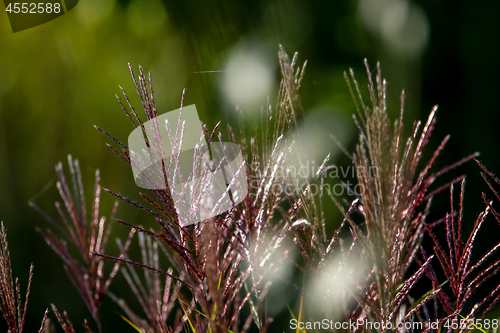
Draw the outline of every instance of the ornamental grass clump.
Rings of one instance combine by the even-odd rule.
[[[490,214],[500,223],[500,215],[483,193],[485,208],[479,215],[469,235],[464,235],[463,218],[465,175],[442,181],[448,171],[479,156],[476,152],[440,170],[434,171],[435,163],[450,137],[445,137],[426,161],[423,157],[436,122],[436,107],[432,110],[425,124],[414,122],[410,138],[403,137],[403,93],[399,118],[393,122],[387,117],[386,84],[378,64],[374,77],[366,62],[369,104],[362,97],[364,89],[355,79],[353,71],[345,75],[357,109],[354,119],[359,131],[359,141],[353,154],[342,148],[357,169],[375,172],[357,172],[359,194],[349,187],[355,199],[339,198],[329,191],[311,191],[327,182],[327,171],[334,167],[328,154],[317,161],[301,143],[301,133],[298,129],[306,120],[298,92],[306,65],[298,66],[298,54],[291,59],[280,46],[279,59],[282,76],[277,103],[263,107],[257,136],[247,140],[242,112],[237,132],[229,126],[224,129],[230,142],[239,146],[245,163],[240,166],[246,175],[248,195],[227,212],[192,225],[181,224],[168,182],[160,189],[142,190],[141,201],[133,200],[115,190],[101,189],[118,199],[145,211],[155,223],[150,229],[119,215],[116,202],[108,219],[100,214],[100,178],[97,170],[90,211],[88,215],[78,160],[68,159],[70,182],[66,180],[62,164],[57,164],[58,189],[65,207],[56,202],[60,222],[48,216],[34,204],[30,203],[51,224],[49,229],[39,231],[47,243],[63,260],[67,274],[86,305],[98,331],[102,332],[100,309],[104,297],[109,296],[121,310],[121,317],[136,330],[145,333],[200,332],[233,333],[282,331],[268,308],[269,295],[277,282],[285,285],[296,297],[297,307],[290,303],[289,312],[295,323],[315,322],[324,318],[337,322],[357,322],[353,332],[373,332],[412,331],[406,324],[421,323],[416,330],[439,332],[452,319],[482,318],[500,300],[500,285],[494,282],[500,269],[499,244],[483,255],[472,254],[477,234]],[[117,96],[118,102],[135,129],[141,130],[147,147],[155,147],[155,137],[149,137],[143,124],[158,117],[151,75],[146,76],[141,67],[137,76],[129,64],[130,71],[145,114],[140,116],[122,88],[123,99]],[[15,297],[4,230],[2,225],[1,279],[2,311],[12,332],[22,332],[26,304],[21,311],[19,286]],[[128,228],[129,236],[124,242],[117,240],[120,256],[111,256],[105,248],[111,236],[113,221],[119,222],[113,228]],[[432,204],[433,197],[450,193],[450,211],[436,221],[428,221],[429,212],[436,209]],[[107,145],[128,164],[133,165],[130,148],[96,125],[113,143]],[[164,179],[181,164],[179,155],[172,154],[170,161],[162,160],[160,169]],[[323,206],[335,204],[343,215],[336,228],[332,228]],[[310,161],[321,167],[313,174],[301,178],[289,171],[294,167],[307,166]],[[479,162],[484,179],[499,201],[500,195],[492,183],[500,184],[498,178]],[[180,148],[185,127],[179,115],[179,123],[166,125]],[[52,308],[65,333],[76,332],[68,315]],[[213,130],[202,126],[206,142],[222,141],[220,121]],[[120,272],[130,287],[130,293],[113,291],[112,280]],[[297,327],[296,332],[347,331],[334,326],[306,327],[302,329]],[[487,297],[476,303],[472,296],[482,287],[488,288],[494,284]],[[40,332],[49,332],[50,326],[46,311]],[[105,279],[103,269],[107,262],[114,262],[110,275]],[[461,186],[458,208],[454,199],[454,186]],[[435,245],[431,253],[422,244],[426,237]],[[140,250],[137,255],[129,250],[136,241]],[[425,280],[432,289],[415,288]],[[462,332],[465,328],[448,326],[447,330]],[[77,249],[78,258],[68,249],[68,245]],[[290,267],[293,274],[283,274],[285,266]],[[221,168],[219,164],[210,166],[215,173]],[[182,112],[185,94],[183,90],[180,107]],[[92,325],[85,322],[84,327],[88,333]],[[287,192],[272,190],[287,187]]]

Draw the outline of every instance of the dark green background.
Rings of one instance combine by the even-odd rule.
[[[298,50],[300,61],[309,60],[302,88],[302,101],[306,111],[321,107],[344,119],[354,112],[354,106],[341,73],[353,67],[360,82],[365,86],[366,78],[362,64],[365,57],[373,67],[379,59],[389,84],[389,104],[393,118],[398,114],[399,92],[404,88],[407,94],[405,123],[408,130],[413,119],[426,119],[432,106],[439,103],[438,124],[430,144],[434,149],[446,134],[451,134],[451,140],[439,162],[441,166],[451,163],[475,151],[481,151],[481,159],[489,169],[500,175],[500,160],[497,154],[499,140],[500,64],[498,60],[500,21],[500,4],[495,1],[414,1],[410,3],[422,10],[428,22],[428,39],[421,53],[400,53],[380,35],[364,24],[359,14],[357,1],[335,1],[311,2],[290,0],[218,2],[214,1],[84,0],[64,16],[37,27],[13,34],[5,12],[0,13],[0,218],[8,229],[14,272],[25,287],[30,261],[36,265],[26,329],[27,333],[37,330],[44,310],[51,302],[68,311],[76,327],[90,315],[63,271],[60,259],[52,252],[34,230],[35,226],[46,226],[44,220],[26,204],[55,178],[54,165],[70,154],[81,160],[85,185],[91,190],[94,170],[100,167],[103,186],[134,198],[138,196],[130,168],[104,145],[108,140],[93,128],[94,123],[125,142],[132,127],[114,98],[122,84],[137,108],[141,110],[128,72],[127,61],[153,74],[158,109],[163,112],[179,108],[181,90],[187,87],[186,104],[196,104],[202,121],[212,127],[218,122],[236,124],[233,107],[224,102],[218,86],[222,73],[198,74],[193,72],[223,69],[234,47],[258,45],[261,52],[274,62],[274,86],[278,87],[277,53],[280,42],[290,54]],[[466,195],[466,214],[468,229],[483,206],[480,195],[483,190],[493,197],[480,177],[478,167],[472,162],[440,180],[444,182],[465,172],[468,176]],[[105,332],[134,332],[115,313],[118,307],[106,299],[103,310]],[[118,216],[134,223],[153,225],[148,216],[121,202]],[[54,184],[34,201],[55,217],[54,201],[60,199]],[[482,250],[499,238],[497,231],[481,233]],[[446,194],[435,202],[435,219],[448,210]],[[114,199],[103,193],[101,214],[109,215]],[[130,293],[120,277],[111,288],[117,293]],[[357,136],[347,135],[342,142],[352,150]],[[124,237],[127,229],[117,224],[114,235]],[[279,320],[273,327],[278,331],[291,331]],[[339,216],[332,208],[330,216],[331,223],[339,223]],[[283,308],[280,319],[289,320],[288,310]],[[107,252],[117,254],[113,239]],[[349,164],[344,158],[338,158],[338,163]],[[332,142],[325,142],[331,149],[335,149]],[[0,320],[0,332],[5,324]]]

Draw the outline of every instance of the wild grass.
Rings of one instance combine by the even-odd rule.
[[[29,280],[25,298],[24,307],[21,300],[21,290],[18,278],[16,278],[14,283],[11,266],[10,255],[5,228],[3,222],[1,223],[0,240],[0,295],[1,299],[0,308],[4,317],[8,324],[9,332],[14,333],[22,333],[24,326],[27,307],[30,291],[31,283],[33,275],[33,265],[31,265],[29,273]],[[44,320],[46,315],[45,313]]]
[[[418,121],[413,124],[411,137],[405,139],[403,135],[404,92],[401,96],[400,117],[393,123],[388,117],[386,97],[387,84],[377,64],[375,77],[366,62],[369,103],[364,102],[362,90],[351,71],[345,76],[354,99],[357,111],[354,120],[359,130],[359,143],[352,154],[344,150],[358,170],[377,170],[356,174],[360,191],[351,202],[327,192],[327,197],[310,189],[324,184],[327,171],[333,167],[327,156],[316,164],[321,166],[314,175],[302,178],[284,172],[293,164],[305,165],[312,157],[306,149],[297,144],[301,139],[298,128],[306,119],[298,92],[306,65],[297,66],[298,54],[291,59],[280,46],[279,59],[282,76],[277,103],[263,108],[258,136],[247,141],[241,112],[238,133],[228,126],[225,130],[231,142],[239,145],[245,161],[242,167],[247,177],[249,193],[243,201],[225,213],[187,227],[180,223],[170,189],[153,189],[141,194],[142,202],[134,201],[111,189],[102,190],[148,213],[156,227],[147,228],[117,216],[117,202],[111,211],[109,220],[100,215],[100,175],[96,171],[90,215],[87,211],[79,161],[68,158],[70,182],[66,179],[61,162],[56,167],[57,185],[64,207],[56,202],[60,223],[48,216],[34,204],[30,203],[49,223],[51,228],[39,231],[47,243],[63,260],[67,274],[89,310],[98,331],[103,331],[99,313],[104,297],[108,296],[122,309],[124,319],[139,332],[150,333],[191,332],[272,332],[279,330],[267,310],[268,297],[274,283],[284,283],[300,300],[298,318],[304,322],[323,317],[337,321],[384,322],[378,329],[363,324],[353,331],[374,332],[407,331],[403,323],[420,321],[425,324],[420,331],[440,331],[449,318],[482,318],[500,300],[500,285],[494,282],[500,269],[499,243],[472,263],[477,234],[490,214],[500,223],[500,215],[483,193],[485,208],[479,215],[469,235],[464,235],[463,218],[465,175],[434,184],[449,171],[479,156],[474,153],[440,170],[434,171],[435,163],[450,137],[445,137],[428,160],[422,160],[436,122],[437,107],[433,109],[424,125]],[[2,311],[12,333],[22,332],[33,269],[31,268],[25,306],[21,309],[19,285],[14,289],[5,232],[2,224],[1,279]],[[142,128],[147,147],[154,147],[155,137],[148,137],[143,124],[158,117],[151,75],[145,76],[141,67],[137,77],[130,65],[130,71],[146,117],[139,116],[125,92],[118,101],[134,128]],[[113,257],[105,251],[114,220],[131,231],[125,243],[118,241],[121,256]],[[428,222],[434,196],[450,194],[450,211],[437,221]],[[100,128],[95,127],[115,143],[107,145],[128,164],[133,163],[128,147]],[[324,204],[335,204],[344,216],[339,226],[332,233],[324,208]],[[110,289],[111,282],[119,271],[126,279],[133,299]],[[221,122],[212,129],[202,126],[207,142],[222,141]],[[498,201],[500,197],[492,182],[500,184],[499,180],[479,162],[484,179]],[[69,317],[53,306],[53,311],[65,332],[75,332]],[[161,169],[165,179],[180,162],[173,154],[169,164],[163,161]],[[472,296],[482,287],[488,288],[493,285],[487,296],[477,304]],[[297,278],[282,277],[283,264],[292,266]],[[128,251],[135,238],[139,245],[141,261]],[[434,242],[433,252],[428,255],[422,243],[426,236]],[[433,288],[423,292],[415,287],[425,278]],[[184,126],[180,121],[175,128],[175,138],[181,142]],[[115,262],[110,274],[105,279],[103,268],[107,262]],[[453,194],[456,183],[461,187],[458,209]],[[50,332],[50,327],[46,312],[40,332]],[[294,189],[288,193],[272,191],[275,185]],[[135,312],[131,302],[138,304],[142,312]],[[78,258],[67,248],[70,243],[78,254]],[[314,328],[303,330],[297,328],[296,332],[315,332]],[[466,331],[464,327],[448,329],[458,332]],[[90,332],[90,325],[84,322],[85,331]],[[440,327],[433,327],[430,322],[440,322]],[[181,110],[184,102],[184,91],[181,98]],[[340,331],[332,327],[327,331]],[[293,257],[295,251],[301,258]]]

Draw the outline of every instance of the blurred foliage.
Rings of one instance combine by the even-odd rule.
[[[300,61],[309,60],[302,88],[302,99],[305,110],[317,120],[317,114],[328,115],[333,131],[349,149],[357,138],[349,117],[355,109],[342,73],[350,67],[354,68],[361,83],[366,83],[361,61],[366,57],[373,68],[378,60],[389,83],[389,106],[394,117],[399,111],[399,93],[404,88],[407,94],[405,123],[408,130],[413,119],[426,119],[432,105],[440,104],[434,145],[447,133],[453,135],[442,164],[448,164],[476,150],[482,152],[481,160],[492,172],[500,173],[500,162],[495,153],[499,139],[498,96],[500,65],[496,58],[499,50],[499,2],[486,0],[482,2],[433,0],[411,1],[404,0],[318,1],[283,0],[265,1],[238,1],[82,0],[75,8],[58,19],[28,30],[12,34],[5,12],[0,13],[0,216],[9,232],[14,272],[24,284],[30,261],[35,263],[32,298],[28,314],[27,332],[35,330],[46,307],[52,302],[69,312],[75,324],[90,316],[65,275],[61,263],[34,231],[34,226],[45,226],[43,219],[28,207],[27,202],[33,200],[56,217],[53,201],[59,200],[55,186],[54,164],[70,154],[80,159],[85,185],[91,189],[95,167],[101,169],[102,186],[124,193],[133,198],[138,196],[130,168],[104,145],[107,140],[91,126],[96,124],[125,143],[132,128],[116,101],[114,94],[121,95],[119,84],[133,96],[134,87],[127,66],[128,61],[137,69],[138,64],[152,74],[159,111],[165,112],[179,107],[182,89],[187,87],[186,104],[196,104],[201,120],[211,128],[217,123],[236,125],[234,100],[227,97],[227,87],[233,83],[232,72],[199,73],[205,71],[223,71],[255,59],[256,69],[245,74],[268,80],[262,84],[248,83],[256,94],[242,107],[247,117],[249,135],[258,123],[252,112],[260,113],[260,105],[265,104],[267,93],[273,98],[279,83],[277,52],[279,42],[290,54],[298,50]],[[480,192],[486,190],[475,165],[469,165],[465,171],[468,175],[466,217],[473,219],[481,208]],[[114,312],[116,308],[109,299],[105,301],[103,315],[105,332],[131,331]],[[140,225],[144,214],[121,202],[118,216]],[[113,198],[104,194],[102,210],[111,209]],[[116,225],[116,235],[124,237],[128,230]],[[336,149],[333,141],[325,140],[323,144],[329,149]],[[240,63],[237,55],[256,54]],[[339,154],[335,157],[338,163],[351,164]],[[113,290],[126,287],[117,280]],[[132,97],[132,101],[139,110],[140,102]]]

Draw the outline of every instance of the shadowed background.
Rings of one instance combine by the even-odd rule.
[[[439,103],[438,123],[429,148],[435,148],[444,135],[451,134],[451,140],[437,166],[449,164],[475,151],[482,153],[480,158],[489,169],[500,175],[500,161],[496,154],[499,135],[498,97],[500,66],[498,60],[499,3],[485,0],[480,4],[446,1],[375,0],[316,2],[287,0],[218,2],[214,1],[106,0],[82,0],[73,10],[51,22],[16,34],[12,34],[5,12],[0,13],[0,217],[8,231],[14,273],[25,287],[30,261],[35,265],[30,304],[28,308],[26,331],[35,331],[46,307],[52,302],[69,313],[76,327],[90,315],[66,276],[61,261],[34,230],[34,226],[47,227],[46,222],[26,204],[31,199],[55,218],[54,200],[60,200],[55,185],[54,165],[61,160],[67,170],[66,155],[80,159],[87,199],[91,197],[94,169],[101,169],[102,186],[133,198],[139,198],[130,167],[104,145],[110,141],[92,127],[96,124],[124,143],[133,128],[113,96],[120,93],[119,84],[125,89],[141,116],[141,108],[127,65],[130,61],[137,75],[139,65],[152,74],[157,108],[160,113],[179,108],[182,89],[187,88],[185,105],[196,104],[200,118],[211,129],[221,120],[223,129],[228,124],[237,127],[236,103],[245,115],[247,135],[252,135],[268,95],[273,106],[280,79],[277,52],[279,43],[291,54],[298,50],[300,63],[309,60],[301,90],[302,101],[310,126],[304,133],[333,133],[352,152],[357,136],[351,117],[355,107],[343,77],[344,71],[352,67],[366,92],[366,76],[362,61],[366,57],[373,69],[379,60],[389,85],[389,113],[394,119],[399,113],[399,95],[402,89],[406,91],[405,122],[407,133],[414,118],[425,121],[432,106]],[[479,174],[479,168],[472,162],[446,176],[446,181],[465,172],[468,176],[466,191],[466,218],[472,222],[483,207],[481,190],[491,196]],[[104,332],[134,331],[115,313],[119,308],[107,299],[102,313]],[[351,165],[332,141],[315,135],[319,139],[311,143],[322,157],[332,152],[332,161],[345,166]],[[151,218],[121,201],[117,216],[137,224],[152,225]],[[109,216],[114,200],[109,194],[102,193],[101,213]],[[436,219],[448,210],[446,193],[436,200]],[[116,293],[130,291],[120,276],[111,288]],[[287,322],[289,316],[287,308],[282,306],[275,314]],[[124,237],[128,229],[115,224],[115,236]],[[332,207],[329,219],[337,224],[340,216]],[[117,254],[116,246],[110,241],[107,252]],[[275,326],[286,331],[286,323]],[[482,238],[487,242],[487,231]]]

